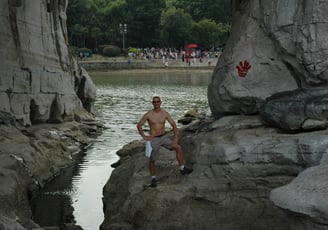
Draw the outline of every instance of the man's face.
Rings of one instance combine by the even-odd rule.
[[[152,102],[152,103],[154,107],[155,108],[159,108],[161,104],[161,100],[158,98],[154,98]]]

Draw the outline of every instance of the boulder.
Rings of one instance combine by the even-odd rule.
[[[122,160],[120,165],[116,167],[104,189],[104,205],[105,219],[101,226],[101,230],[110,229],[155,229],[159,230],[172,229],[264,229],[268,226],[273,229],[300,230],[311,229],[306,226],[312,226],[316,229],[322,229],[328,222],[314,223],[309,219],[300,217],[298,212],[286,212],[274,205],[270,199],[270,192],[274,189],[290,183],[305,168],[326,163],[328,144],[326,131],[318,131],[303,133],[287,133],[283,134],[277,129],[264,126],[258,116],[242,116],[227,116],[214,120],[210,118],[183,128],[179,136],[187,166],[195,169],[190,175],[184,176],[180,174],[174,153],[161,149],[159,160],[156,163],[156,170],[159,183],[157,187],[144,189],[143,184],[147,184],[151,181],[148,169],[148,161],[144,154],[144,146],[131,144],[127,155],[120,154]],[[194,126],[200,127],[195,131]],[[305,224],[300,227],[299,222]]]
[[[217,63],[210,83],[208,87],[208,99],[211,110],[214,115],[229,114],[257,114],[262,103],[268,97],[281,92],[294,90],[298,88],[321,87],[327,87],[328,71],[328,55],[326,51],[328,47],[327,37],[328,33],[328,17],[326,13],[328,9],[328,2],[308,0],[300,2],[280,0],[274,1],[266,0],[262,1],[250,0],[240,1],[232,0],[232,25],[229,38],[225,48]],[[235,67],[246,60],[252,67],[241,76]]]
[[[189,110],[185,113],[184,117],[178,120],[178,123],[180,123],[184,125],[188,124],[197,119],[203,117],[205,117],[205,114],[203,114],[199,113],[198,109],[197,108],[193,108]]]
[[[311,167],[307,169],[302,172],[290,183],[284,186],[275,189],[271,191],[270,198],[276,205],[284,209],[299,213],[304,215],[311,219],[315,223],[328,224],[328,201],[327,197],[328,187],[328,181],[327,177],[328,171],[328,163],[327,156],[325,161],[322,165]]]
[[[260,110],[261,117],[267,124],[272,125],[284,130],[291,131],[313,130],[318,129],[326,129],[328,126],[328,88],[316,88],[314,89],[298,89],[293,91],[283,92],[272,96],[266,99]]]

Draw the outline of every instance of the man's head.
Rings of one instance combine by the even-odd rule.
[[[156,105],[159,106],[161,105],[161,100],[159,96],[154,96],[152,100],[152,103],[155,107]]]

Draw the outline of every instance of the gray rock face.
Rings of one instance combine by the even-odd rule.
[[[271,193],[270,199],[278,206],[298,213],[302,213],[310,217],[314,222],[328,224],[328,201],[327,197],[328,191],[328,181],[327,177],[328,171],[328,164],[318,166],[309,168],[304,171],[295,179],[289,184],[285,186],[278,188],[274,189]]]
[[[328,7],[328,2],[319,0],[291,1],[279,0],[275,1],[265,0],[261,1],[251,0],[239,1],[232,1],[233,21],[229,40],[223,53],[220,57],[208,89],[208,98],[211,110],[214,115],[232,113],[252,114],[257,113],[262,102],[268,97],[280,92],[293,90],[298,88],[319,87],[327,86],[328,70],[328,42],[326,38],[328,34],[328,17],[327,13]],[[240,77],[236,69],[238,62],[248,60],[251,66],[245,77]]]
[[[0,124],[0,204],[0,229],[40,229],[38,225],[32,221],[29,200],[51,179],[58,175],[63,168],[74,164],[74,156],[80,152],[83,146],[89,145],[93,140],[88,135],[96,130],[96,125],[88,125],[75,122],[66,122],[58,124],[41,124],[26,128],[23,132],[11,125]]]
[[[325,129],[328,125],[328,88],[316,88],[314,89],[301,89],[293,91],[284,92],[272,96],[267,99],[260,109],[260,113],[263,120],[270,124],[285,130],[295,130],[299,131],[304,130]]]
[[[77,62],[69,55],[67,39],[66,14],[67,0],[32,0],[5,0],[0,2],[0,73],[0,199],[0,229],[41,229],[32,220],[28,200],[32,195],[33,191],[40,189],[48,181],[58,174],[62,168],[74,164],[72,156],[81,150],[82,146],[91,143],[88,135],[97,128],[91,124],[90,126],[82,123],[94,121],[93,110],[93,105],[96,95],[96,88],[86,71],[78,66]],[[45,123],[60,123],[58,124],[43,124]]]
[[[66,0],[48,1],[25,1],[12,0],[8,1],[1,1],[0,6],[0,15],[2,23],[0,29],[0,68],[1,72],[0,85],[0,111],[8,113],[23,126],[39,123],[70,121],[76,119],[88,120],[93,119],[92,113],[92,103],[95,99],[96,94],[96,90],[89,76],[83,69],[79,68],[75,60],[70,57],[68,49],[67,39],[66,16],[66,7],[68,2]]]
[[[142,185],[150,182],[147,159],[144,155],[144,142],[135,143],[120,152],[120,165],[114,171],[109,181],[104,188],[104,201],[105,219],[101,229],[195,229],[265,229],[269,226],[273,229],[299,230],[312,229],[323,229],[328,223],[325,219],[318,223],[313,219],[304,219],[276,207],[270,200],[270,191],[288,183],[297,176],[299,172],[308,167],[327,163],[327,131],[321,131],[293,134],[281,134],[278,130],[261,125],[260,117],[252,116],[227,116],[217,120],[209,119],[185,127],[181,133],[180,138],[187,164],[193,168],[194,172],[187,176],[180,175],[174,153],[163,151],[157,163],[157,175],[161,183],[154,189],[150,188],[143,190]],[[317,196],[317,206],[323,197]],[[328,187],[324,185],[320,189]],[[315,206],[311,209],[316,210]]]

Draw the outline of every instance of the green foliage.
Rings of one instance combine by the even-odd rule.
[[[138,48],[130,47],[128,50],[129,53],[132,53],[137,54],[138,52]]]
[[[192,24],[192,20],[191,16],[187,13],[185,13],[183,9],[176,9],[175,7],[171,7],[164,11],[161,18],[160,29],[161,27],[161,36],[160,36],[162,41],[165,41],[164,44],[171,47],[184,47],[184,45],[188,39],[190,37],[191,37],[190,31]]]
[[[70,45],[69,50],[71,55],[75,57],[79,57],[79,54],[82,53],[84,54],[84,57],[91,57],[92,55],[92,51],[89,49],[84,47],[82,48],[71,46]]]
[[[77,48],[77,52],[91,52],[91,50],[87,48],[83,47],[84,48]]]
[[[105,44],[122,45],[123,36],[120,32],[119,27],[120,23],[128,25],[128,30],[125,38],[126,46],[142,47],[161,46],[168,46],[179,48],[185,44],[191,42],[198,42],[204,46],[208,46],[220,44],[224,44],[228,33],[229,28],[230,18],[230,0],[69,0],[67,11],[67,22],[69,37],[69,43],[74,46],[85,47],[95,50],[101,45]],[[218,28],[216,29],[212,28],[215,23]],[[205,32],[205,38],[201,37]],[[213,39],[219,39],[214,42]],[[203,28],[204,25],[207,29]]]
[[[165,0],[126,0],[126,12],[127,10],[126,22],[129,26],[129,32],[130,44],[134,46],[140,46],[140,43],[146,46],[158,45],[159,41],[158,39],[160,34],[159,26],[160,22],[160,18],[162,11],[166,8]],[[135,43],[136,40],[139,43]]]
[[[231,14],[231,8],[230,4],[231,4],[230,0],[175,0],[171,0],[169,1],[174,1],[175,6],[179,8],[182,8],[192,16],[193,20],[197,22],[200,21],[204,19],[209,19],[214,21],[217,23],[230,23],[231,17],[230,12]]]
[[[213,20],[205,19],[201,20],[201,21],[193,23],[192,27],[191,32],[194,37],[194,42],[198,44],[201,47],[206,48],[217,47],[222,45],[225,44],[226,39],[227,39],[230,26],[226,24],[216,24]]]
[[[111,57],[116,57],[120,55],[121,51],[122,50],[118,47],[113,45],[108,45],[106,46],[105,46],[102,52],[104,56]]]
[[[79,53],[77,51],[78,47],[73,46],[69,46],[69,52],[71,56],[75,57],[79,56],[77,54]]]

